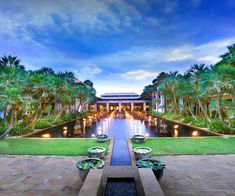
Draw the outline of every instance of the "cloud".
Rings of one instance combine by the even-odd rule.
[[[121,74],[121,77],[126,79],[133,80],[133,79],[138,80],[144,80],[148,78],[152,78],[156,76],[157,76],[158,73],[151,72],[147,70],[143,70],[141,69],[139,70],[133,71],[129,71],[125,73]]]
[[[198,58],[198,60],[205,63],[206,64],[214,64],[218,62],[219,62],[220,58],[216,56],[206,56]]]
[[[192,59],[193,57],[193,56],[190,50],[192,49],[188,46],[187,47],[183,46],[184,47],[179,47],[175,49],[169,50],[169,53],[168,51],[165,59],[165,61],[169,62],[167,61],[179,61],[188,59]]]
[[[87,66],[83,68],[82,68],[80,72],[82,74],[86,75],[91,76],[102,73],[102,70],[98,67],[91,66]]]

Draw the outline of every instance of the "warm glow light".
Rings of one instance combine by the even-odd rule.
[[[193,131],[192,134],[192,136],[198,136],[198,131]]]
[[[94,138],[95,138],[95,134],[91,134],[91,137]]]
[[[179,131],[178,130],[174,130],[174,137],[178,137],[179,133]]]
[[[45,133],[47,134],[43,134],[42,137],[45,138],[50,138],[51,137],[49,133]]]
[[[174,129],[177,129],[179,126],[180,125],[174,125]]]
[[[63,135],[66,136],[67,134],[67,129],[63,131]]]
[[[97,133],[99,136],[102,132],[102,128],[100,127],[98,127],[97,132]]]
[[[68,130],[67,129],[66,125],[65,127],[63,127],[64,130]]]

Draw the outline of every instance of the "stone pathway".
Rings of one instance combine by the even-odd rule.
[[[76,165],[77,160],[81,159],[83,157],[69,157],[35,156],[0,156],[0,195],[18,196],[25,195],[31,195],[35,196],[42,195],[76,195],[80,189],[82,185],[82,181],[80,180]]]
[[[78,160],[84,158],[83,157],[31,156],[0,156],[0,195],[19,196],[24,195],[28,196],[49,195],[77,195],[82,183],[75,165]],[[161,187],[167,196],[175,195],[186,196],[196,195],[217,196],[221,196],[226,195],[231,196],[235,196],[235,155],[193,155],[191,156],[165,156],[159,157],[166,162],[166,169],[164,170],[164,174],[160,182]]]
[[[166,168],[163,175],[162,179],[160,180],[160,184],[164,192],[168,196],[174,195],[181,196],[191,196],[195,195],[200,196],[222,196],[226,195],[231,196],[235,196],[235,155],[196,155],[198,156],[190,155],[185,156],[166,156],[160,157],[166,164]]]

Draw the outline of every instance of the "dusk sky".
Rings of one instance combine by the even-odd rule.
[[[153,1],[147,0],[76,0],[71,1],[65,0],[0,0],[0,56],[7,55],[17,56],[28,69],[37,69],[44,66],[51,67],[56,71],[73,71],[81,81],[88,79],[93,80],[98,95],[107,92],[132,92],[141,93],[145,85],[150,84],[160,71],[175,71],[184,72],[192,65],[196,63],[204,63],[208,65],[218,62],[220,55],[227,51],[226,46],[235,43],[235,0],[157,0]]]

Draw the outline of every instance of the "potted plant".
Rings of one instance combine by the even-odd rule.
[[[132,138],[135,143],[143,143],[145,139],[145,136],[143,135],[134,135],[133,138]]]
[[[108,140],[108,135],[104,134],[97,134],[96,136],[96,140],[99,142],[104,142]]]
[[[138,159],[149,158],[151,155],[151,150],[152,152],[151,148],[145,147],[136,147],[138,148],[134,148],[134,151],[133,149],[136,159]]]
[[[105,148],[101,147],[92,147],[87,150],[88,154],[88,157],[91,158],[98,158],[103,159],[105,155]]]
[[[136,166],[139,168],[151,168],[153,171],[158,181],[162,177],[164,168],[165,168],[165,163],[164,163],[161,161],[156,159],[150,158],[143,158],[145,159],[141,159],[137,161]]]
[[[104,164],[104,161],[100,159],[96,158],[87,158],[89,159],[85,159],[78,161],[76,165],[78,169],[79,175],[82,181],[84,181],[85,180],[88,173],[90,169],[99,169],[103,168]]]

